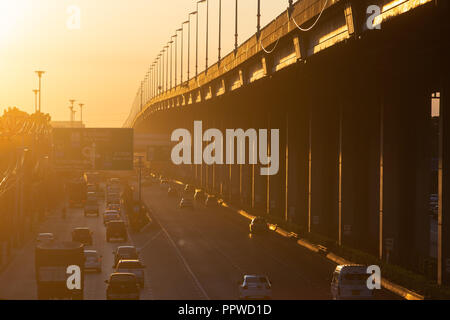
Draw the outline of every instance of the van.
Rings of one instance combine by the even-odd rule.
[[[334,271],[331,283],[331,292],[333,300],[343,300],[347,299],[352,300],[358,299],[365,300],[373,299],[373,290],[369,289],[367,285],[367,281],[371,275],[367,273],[367,266],[361,265],[338,265]]]

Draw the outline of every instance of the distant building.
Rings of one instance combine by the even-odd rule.
[[[85,128],[85,125],[80,121],[72,121],[74,122],[68,121],[51,121],[51,126],[54,128]]]

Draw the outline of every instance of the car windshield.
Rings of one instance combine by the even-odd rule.
[[[88,229],[75,229],[75,233],[79,235],[89,235],[89,233],[90,233]]]
[[[346,284],[365,285],[366,282],[368,278],[368,275],[364,273],[347,273],[343,275],[342,280],[343,278],[343,283]]]
[[[123,255],[135,255],[136,253],[136,249],[134,248],[119,248],[118,250],[118,254]]]
[[[97,252],[84,252],[85,257],[88,258],[96,258],[97,256]]]
[[[142,267],[141,263],[140,262],[128,261],[123,261],[118,263],[118,269],[141,269]]]
[[[246,279],[246,283],[251,283],[249,284],[258,283],[266,283],[267,281],[265,277],[249,277],[247,278]]]

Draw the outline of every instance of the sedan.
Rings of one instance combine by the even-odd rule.
[[[239,299],[271,299],[272,295],[272,285],[267,276],[261,275],[245,275],[243,281],[244,282],[239,282]]]
[[[84,268],[87,269],[91,270],[95,270],[100,273],[102,269],[102,256],[96,251],[98,250],[84,250],[85,262]]]

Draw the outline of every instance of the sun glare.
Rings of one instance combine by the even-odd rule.
[[[14,31],[17,26],[17,22],[19,21],[24,9],[24,0],[0,0],[0,44],[13,35]]]

